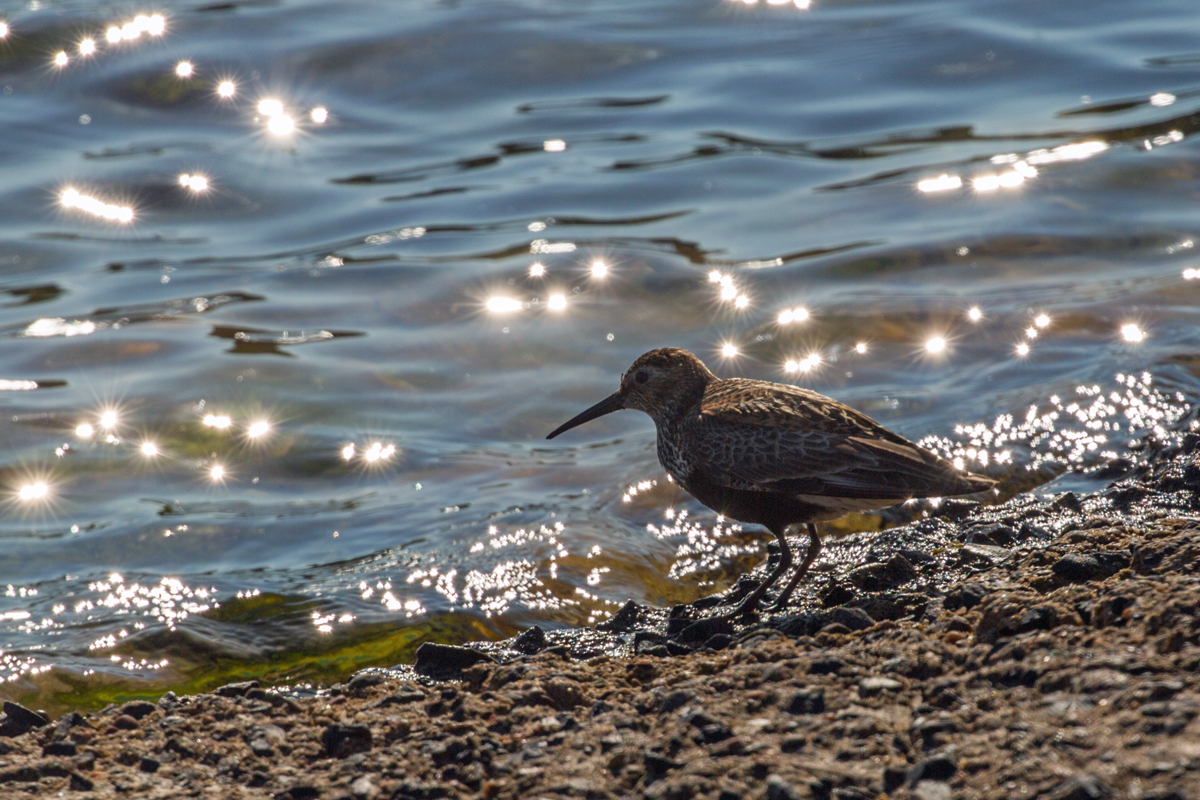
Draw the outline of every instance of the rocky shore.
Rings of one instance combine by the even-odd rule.
[[[88,716],[72,713],[54,721],[9,702],[0,721],[0,793],[5,796],[395,799],[572,797],[749,800],[904,798],[1003,798],[1177,800],[1200,797],[1200,438],[1189,435],[1181,445],[1158,450],[1143,464],[1116,464],[1119,480],[1092,496],[1018,497],[1002,505],[946,504],[940,517],[835,542],[792,613],[729,625],[705,621],[755,585],[747,577],[725,597],[664,611],[631,604],[597,629],[545,633],[535,628],[508,642],[459,647],[424,645],[414,666],[366,672],[314,696],[237,683],[210,694],[113,706]]]

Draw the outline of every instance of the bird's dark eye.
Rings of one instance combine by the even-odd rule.
[[[649,378],[648,374],[644,371],[639,371],[635,376],[636,382],[640,384],[646,384]]]

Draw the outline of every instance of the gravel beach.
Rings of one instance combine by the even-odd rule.
[[[955,505],[944,516],[830,544],[831,559],[796,601],[797,612],[734,627],[700,621],[717,600],[661,611],[631,604],[597,629],[544,633],[534,628],[511,641],[460,647],[425,645],[413,666],[365,672],[311,697],[249,683],[228,685],[211,694],[113,706],[86,716],[74,712],[52,721],[10,702],[0,723],[0,793],[6,796],[270,798],[659,798],[668,799],[917,798],[1177,799],[1200,797],[1200,574],[1200,466],[1195,435],[1182,443],[1112,468],[1119,479],[1093,496],[1019,497],[998,506]],[[731,603],[754,584],[748,577],[724,598]]]

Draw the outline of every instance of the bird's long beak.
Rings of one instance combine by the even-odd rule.
[[[620,410],[624,408],[624,400],[619,392],[613,394],[574,417],[554,430],[546,438],[551,439],[568,430],[604,415]]]

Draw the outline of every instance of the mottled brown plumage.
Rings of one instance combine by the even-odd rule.
[[[913,498],[970,494],[988,489],[995,482],[962,470],[883,427],[865,415],[830,398],[799,387],[754,380],[717,378],[693,353],[677,348],[660,348],[644,354],[624,373],[619,391],[554,430],[547,438],[613,411],[631,407],[647,413],[656,422],[658,459],[675,482],[706,506],[735,520],[765,525],[779,540],[783,558],[768,579],[742,601],[733,615],[754,611],[764,592],[786,572],[793,559],[784,533],[790,525],[805,524],[811,539],[805,559],[774,605],[781,609],[821,549],[815,522],[833,520],[849,512],[879,509]]]

